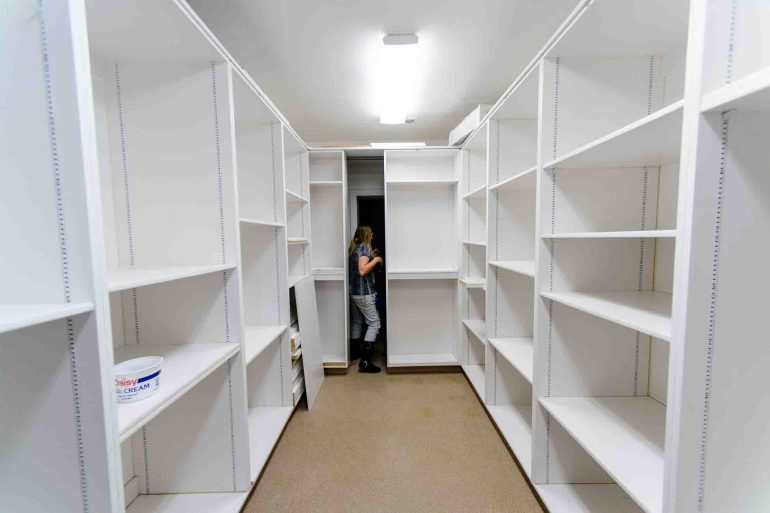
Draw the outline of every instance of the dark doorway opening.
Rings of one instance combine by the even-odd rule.
[[[371,227],[374,233],[372,244],[372,249],[377,249],[387,263],[387,255],[385,241],[385,225],[384,196],[357,196],[358,225],[367,225]],[[383,345],[383,354],[387,354],[385,351],[387,336],[386,288],[386,275],[384,266],[379,266],[373,271],[375,278],[375,289],[377,293],[377,304],[382,326],[379,339]]]

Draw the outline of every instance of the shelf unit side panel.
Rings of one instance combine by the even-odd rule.
[[[454,341],[456,326],[456,282],[452,280],[411,280],[397,281],[389,280],[388,287],[389,302],[388,309],[389,326],[388,341],[388,355],[425,354],[445,354],[454,352]]]

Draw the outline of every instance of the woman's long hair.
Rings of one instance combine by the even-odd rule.
[[[371,227],[367,226],[358,226],[352,239],[349,248],[349,255],[351,255],[355,252],[358,245],[362,243],[371,246],[373,234]]]

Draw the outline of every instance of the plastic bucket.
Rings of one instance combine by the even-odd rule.
[[[115,387],[118,403],[129,403],[144,399],[154,394],[160,386],[160,375],[163,358],[158,356],[148,356],[129,360],[116,364],[114,370]]]

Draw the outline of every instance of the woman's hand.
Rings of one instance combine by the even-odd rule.
[[[374,257],[373,262],[381,264],[384,264],[384,261],[382,257],[378,255]]]

